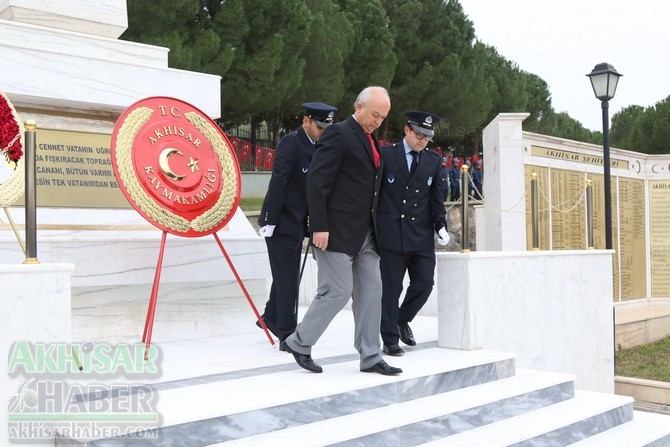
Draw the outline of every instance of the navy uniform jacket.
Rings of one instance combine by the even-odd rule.
[[[421,152],[420,161],[414,173],[410,178],[403,141],[382,148],[383,173],[377,212],[377,247],[398,252],[414,252],[426,250],[434,251],[435,245],[434,236],[441,227],[447,228],[442,191],[442,175],[441,171],[442,157],[435,152],[426,149]]]
[[[367,233],[374,225],[376,203],[380,180],[373,159],[373,155],[365,132],[353,117],[349,116],[346,120],[333,124],[326,128],[317,143],[317,147],[308,177],[309,224],[311,233],[329,231],[328,251],[340,252],[353,256],[357,255],[362,247]],[[373,136],[375,146],[379,148],[378,140]]]
[[[307,177],[315,148],[302,127],[284,136],[277,147],[271,177],[258,222],[260,226],[271,225],[276,225],[274,232],[287,235],[298,240],[304,238],[307,233],[307,217],[308,213],[307,192]]]
[[[476,167],[475,167],[472,172],[472,176],[474,188],[476,188],[475,195],[479,196],[484,193],[483,192],[483,174],[482,170]],[[482,197],[477,197],[480,198]]]
[[[460,182],[461,176],[460,169],[455,165],[453,165],[448,171],[451,187],[456,193],[460,193]]]

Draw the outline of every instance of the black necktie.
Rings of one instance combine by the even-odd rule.
[[[410,175],[412,175],[416,169],[418,164],[419,154],[418,152],[412,151],[411,150],[412,160],[410,168]]]

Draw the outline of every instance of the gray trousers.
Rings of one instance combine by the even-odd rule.
[[[293,334],[286,339],[288,346],[296,352],[307,355],[311,355],[312,346],[315,344],[339,311],[343,309],[351,296],[355,328],[354,335],[354,345],[360,356],[360,369],[369,368],[381,360],[380,328],[382,287],[378,255],[370,232],[359,253],[353,256],[342,253],[314,249],[318,270],[318,282],[317,293],[305,315]]]

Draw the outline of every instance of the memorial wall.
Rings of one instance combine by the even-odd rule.
[[[525,154],[524,159],[527,250],[532,248],[531,181],[536,173],[538,195],[537,199],[539,248],[543,250],[562,250],[605,249],[604,186],[603,161],[596,147],[582,144],[570,149],[565,141],[557,139],[566,148],[550,147],[546,137],[524,133]],[[647,165],[647,155],[625,151],[611,150],[611,182],[613,245],[613,285],[615,302],[647,298],[670,298],[670,205],[670,180],[652,180],[644,178]],[[587,196],[587,179],[592,183],[593,247],[588,247]],[[546,141],[531,141],[538,138]]]

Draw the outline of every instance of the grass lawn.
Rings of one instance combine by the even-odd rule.
[[[616,354],[616,375],[628,377],[659,381],[670,382],[670,336],[652,343],[627,349],[619,349]]]
[[[240,200],[239,207],[245,212],[260,211],[261,209],[264,198],[259,198],[253,197],[255,198],[241,198]]]

